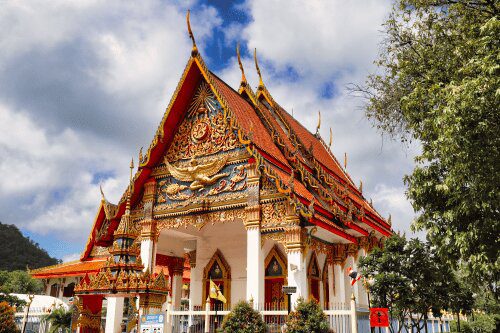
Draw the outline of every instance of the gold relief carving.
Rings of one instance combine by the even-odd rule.
[[[235,148],[241,147],[235,132],[230,129],[229,124],[225,121],[222,109],[210,90],[210,88],[206,83],[202,83],[197,91],[186,117],[178,128],[178,132],[176,133],[167,153],[166,158],[170,161],[192,158],[196,156],[214,154],[218,152],[231,150]]]
[[[245,227],[247,230],[253,228],[258,228],[260,227],[261,219],[261,214],[260,207],[261,206],[257,205],[256,206],[248,207],[245,208],[246,216],[244,223]]]
[[[86,309],[82,309],[84,310],[80,310],[80,314],[77,323],[78,327],[83,328],[95,330],[99,330],[100,329],[101,319],[101,313],[95,314],[93,314],[90,310]]]
[[[146,309],[155,308],[161,308],[166,301],[166,295],[162,294],[148,293],[146,294],[140,295],[139,300],[139,304],[140,308]]]
[[[262,204],[262,229],[273,229],[286,227],[288,225],[286,210],[287,210],[286,205],[288,204],[284,201],[278,201],[269,203]]]
[[[143,200],[146,201],[153,201],[155,192],[156,185],[156,181],[153,179],[145,183],[144,188],[144,195]]]
[[[309,239],[309,243],[308,245],[311,250],[317,253],[322,253],[327,255],[327,256],[331,255],[331,253],[333,250],[333,246],[330,244],[323,242],[316,238],[312,237]]]
[[[282,246],[286,247],[286,236],[285,232],[268,232],[270,233],[265,233],[261,234],[261,247],[263,246],[266,240],[271,240],[278,243],[284,245]]]
[[[147,239],[154,240],[157,238],[155,238],[157,234],[157,221],[155,220],[145,220],[141,222],[141,239]]]
[[[350,243],[347,246],[347,253],[355,258],[357,258],[358,254],[358,250],[359,248],[358,244]]]
[[[339,264],[343,266],[344,262],[347,257],[346,245],[344,244],[335,244],[334,246],[333,244],[332,262],[335,264]]]
[[[165,218],[157,221],[157,237],[161,231],[165,229],[176,229],[180,227],[186,228],[190,226],[193,226],[199,230],[201,230],[207,223],[211,223],[213,226],[217,223],[223,223],[236,221],[238,219],[245,221],[247,213],[244,209],[237,209],[233,210],[225,210],[212,212],[203,214]]]
[[[294,227],[289,227],[285,230],[286,238],[286,246],[285,246],[287,253],[292,252],[298,251],[303,252],[304,248],[304,234],[302,228],[299,226],[292,226]]]
[[[228,173],[217,173],[226,165],[227,157],[220,159],[214,159],[216,160],[201,165],[195,158],[191,158],[189,165],[186,167],[178,167],[171,165],[165,157],[165,163],[169,171],[174,178],[180,181],[191,182],[189,188],[194,191],[203,189],[205,186],[214,184],[218,180],[229,175]]]
[[[369,237],[359,237],[358,239],[359,247],[364,249],[364,250],[368,252],[370,243]]]

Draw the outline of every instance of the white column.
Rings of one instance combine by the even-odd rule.
[[[334,265],[335,287],[335,302],[338,303],[346,303],[345,275],[344,274],[342,266],[339,262]]]
[[[358,295],[359,297],[357,300],[358,305],[367,306],[368,306],[368,297],[366,289],[363,283],[363,278],[356,283],[358,291]],[[358,274],[362,274],[359,270],[359,266],[358,266],[360,258],[366,256],[366,252],[363,248],[359,248],[358,254],[357,258],[355,262],[356,266],[356,271],[358,271]]]
[[[59,290],[58,297],[61,301],[63,299],[65,283],[65,281],[61,280],[60,284],[59,285]]]
[[[261,248],[261,235],[259,225],[247,227],[247,264],[246,271],[247,275],[246,296],[247,301],[253,300],[254,308],[256,309],[264,304],[264,267],[263,256]]]
[[[182,278],[183,278],[182,274],[178,274],[177,272],[173,274],[172,281],[172,305],[174,310],[178,310],[180,308],[182,295],[182,291],[183,283]]]
[[[328,263],[327,266],[328,281],[329,287],[328,285],[329,293],[329,301],[330,303],[335,302],[335,290],[334,288],[336,287],[335,282],[334,268],[332,264]],[[330,304],[328,304],[327,306],[328,310],[330,308]]]
[[[323,280],[320,280],[319,286],[320,290],[319,289],[319,294],[320,300],[319,298],[319,303],[322,309],[325,309],[325,301],[324,288],[324,284]]]
[[[117,297],[107,296],[107,309],[106,316],[105,333],[121,333],[121,325],[123,317],[124,301],[124,297]]]
[[[152,270],[154,266],[155,246],[153,239],[147,238],[148,239],[143,239],[141,242],[141,257],[142,263],[144,266],[144,271],[148,270]]]
[[[307,268],[305,264],[305,256],[302,250],[296,249],[298,250],[289,250],[287,254],[288,264],[288,285],[297,287],[297,292],[291,295],[292,309],[296,308],[295,307],[295,303],[299,297],[308,298],[307,273]]]

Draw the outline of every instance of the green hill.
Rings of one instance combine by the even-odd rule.
[[[5,270],[9,271],[18,270],[25,270],[27,266],[31,269],[57,264],[60,260],[50,257],[45,250],[39,247],[39,245],[23,235],[17,227],[13,225],[3,224],[0,221],[0,270]]]

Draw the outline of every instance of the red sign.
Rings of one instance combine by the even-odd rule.
[[[389,321],[388,308],[371,308],[370,311],[370,327],[388,327],[389,325]]]

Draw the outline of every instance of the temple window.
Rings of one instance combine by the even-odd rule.
[[[64,287],[63,293],[63,297],[67,297],[67,298],[75,296],[74,295],[74,293],[75,283],[71,283]]]
[[[317,259],[315,252],[313,252],[310,259],[308,267],[308,271],[309,293],[309,298],[311,299],[313,298],[319,302],[320,300],[319,283],[321,279],[321,276]]]
[[[287,265],[285,256],[281,252],[276,245],[270,250],[270,251],[266,258],[264,263],[265,267],[265,292],[264,303],[265,309],[286,309],[286,298],[282,292],[282,287],[286,284],[287,274]]]
[[[51,285],[50,292],[50,296],[55,297],[57,298],[59,295],[59,284],[55,283]]]
[[[231,281],[230,268],[227,262],[218,248],[204,269],[203,278],[203,301],[205,301],[209,295],[210,283],[210,279],[219,287],[221,292],[225,297],[227,301],[226,305],[223,307],[229,307],[231,298],[230,299]],[[212,298],[210,301],[213,309],[217,305],[218,310],[222,310],[223,305],[219,301],[215,302]]]

